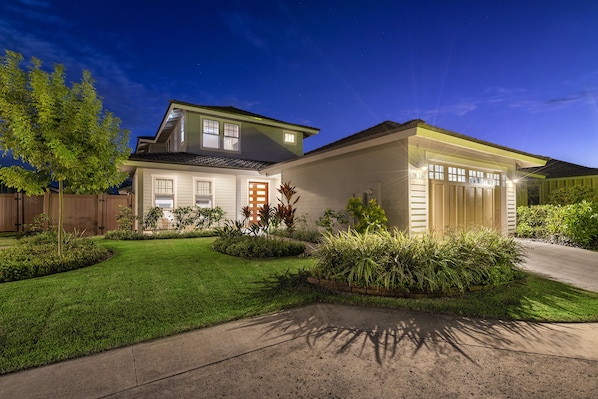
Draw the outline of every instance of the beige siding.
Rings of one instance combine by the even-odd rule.
[[[301,198],[297,205],[299,216],[306,216],[308,222],[312,227],[327,208],[339,211],[344,210],[348,200],[352,197],[375,199],[382,205],[388,218],[389,225],[405,230],[409,223],[408,210],[409,206],[408,195],[408,170],[406,141],[356,151],[352,153],[328,158],[295,167],[283,168],[282,179],[297,187]]]
[[[550,198],[551,193],[558,189],[571,187],[576,186],[586,186],[593,187],[598,189],[598,176],[589,176],[587,177],[572,177],[568,178],[548,179],[541,182],[540,189],[540,204],[547,204]]]
[[[427,172],[423,169],[410,164],[409,167],[409,194],[410,212],[409,233],[419,233],[427,231],[428,227],[428,191]]]
[[[506,186],[506,209],[507,229],[508,234],[514,234],[516,230],[516,185],[509,179],[507,179]]]
[[[269,183],[269,196],[271,205],[276,205],[278,196],[277,189],[280,184],[280,176],[264,177],[253,171],[244,171],[237,173],[233,170],[226,170],[222,173],[214,173],[210,171],[182,171],[163,169],[138,168],[136,174],[136,191],[142,194],[137,196],[138,216],[142,217],[154,204],[153,182],[156,177],[173,179],[175,188],[174,207],[195,206],[194,191],[194,181],[199,180],[207,180],[213,182],[213,207],[220,206],[225,212],[225,219],[240,220],[240,208],[248,203],[248,181],[264,181]]]

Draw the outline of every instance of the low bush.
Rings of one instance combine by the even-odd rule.
[[[191,238],[208,237],[216,236],[215,230],[204,230],[182,231],[183,232],[175,231],[164,231],[151,234],[145,234],[133,231],[121,231],[117,230],[108,232],[104,235],[104,239],[113,240],[142,240],[165,239]]]
[[[301,229],[293,231],[289,238],[292,238],[301,241],[313,243],[318,243],[322,237],[322,232],[317,230]],[[273,230],[272,235],[284,237],[288,237],[289,235],[287,231],[282,229],[278,229],[274,231]]]
[[[305,252],[305,245],[301,242],[296,242],[274,238],[268,238],[263,236],[229,235],[223,235],[214,241],[213,247],[216,251],[230,255],[249,258],[264,258],[279,257],[296,256]]]
[[[390,232],[384,231],[359,233],[353,230],[336,235],[326,234],[316,252],[318,262],[311,271],[315,277],[338,281],[347,281],[357,286],[370,286],[389,289],[417,289],[429,292],[452,290],[464,291],[469,287],[475,285],[497,286],[517,279],[522,273],[515,267],[521,260],[521,252],[514,240],[491,230],[481,230],[448,234],[442,238],[428,234],[410,237],[400,232]]]
[[[66,234],[63,246],[63,256],[57,257],[57,235],[52,232],[47,232],[36,235],[22,238],[13,246],[0,251],[0,282],[9,282],[43,276],[76,269],[92,265],[108,258],[110,254],[108,250],[98,245],[92,239],[77,237],[71,234]]]

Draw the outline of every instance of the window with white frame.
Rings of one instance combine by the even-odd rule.
[[[167,178],[156,178],[154,181],[154,206],[159,207],[165,209],[174,209],[174,180]]]
[[[498,186],[502,185],[501,184],[500,174],[494,173],[487,173],[486,179],[486,183],[489,185]]]
[[[212,148],[220,148],[219,125],[220,125],[219,121],[204,119],[203,122],[203,147]]]
[[[211,181],[201,180],[195,180],[195,206],[202,208],[213,208],[213,185]]]
[[[240,151],[240,125],[238,124],[226,122],[222,122],[215,120],[207,119],[203,119],[203,135],[202,146],[205,148],[210,148],[236,152]]]
[[[438,180],[444,180],[444,165],[430,164],[428,168],[429,178],[429,179]]]
[[[469,183],[478,184],[483,184],[485,183],[484,178],[484,172],[475,170],[469,170]]]
[[[230,123],[224,123],[224,136],[223,149],[231,151],[239,151],[239,125]]]
[[[296,133],[294,132],[289,132],[285,131],[284,134],[284,143],[291,144],[295,144],[296,142]]]
[[[448,167],[448,180],[454,182],[465,182],[465,168]]]

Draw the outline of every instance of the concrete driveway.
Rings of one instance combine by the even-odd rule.
[[[591,291],[598,292],[598,252],[535,241],[527,240],[518,240],[526,250],[526,259],[522,265],[522,269],[554,280],[560,281]]]

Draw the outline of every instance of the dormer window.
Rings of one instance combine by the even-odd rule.
[[[296,133],[294,132],[286,132],[285,130],[284,135],[284,143],[289,144],[295,144],[296,142]]]
[[[233,151],[238,152],[240,149],[240,125],[226,122],[222,123],[220,121],[208,119],[203,119],[203,140],[202,147],[207,148],[220,149],[228,151]]]

